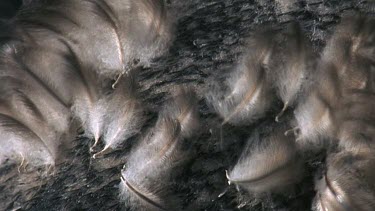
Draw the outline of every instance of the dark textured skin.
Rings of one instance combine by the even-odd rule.
[[[153,125],[157,112],[164,102],[171,87],[178,84],[188,84],[194,86],[199,96],[202,97],[209,84],[214,80],[221,80],[224,73],[232,68],[242,51],[246,39],[254,29],[268,25],[282,28],[288,21],[295,20],[301,23],[303,29],[313,42],[315,49],[320,50],[333,26],[337,24],[340,16],[346,11],[357,11],[373,15],[374,7],[370,2],[353,0],[333,0],[329,1],[311,0],[300,1],[286,11],[272,1],[262,0],[257,1],[245,0],[171,0],[168,5],[175,13],[178,18],[176,25],[176,38],[167,54],[153,63],[151,67],[142,69],[139,77],[142,100],[148,106],[150,120],[144,127],[143,132]],[[200,109],[203,125],[200,137],[194,147],[196,151],[195,156],[177,175],[173,175],[176,179],[171,182],[171,189],[182,201],[184,208],[193,210],[309,210],[315,193],[313,184],[314,178],[324,166],[324,157],[314,155],[306,158],[307,171],[304,180],[283,194],[264,195],[260,201],[242,191],[238,192],[233,186],[228,186],[225,176],[225,170],[231,167],[239,155],[245,140],[253,130],[263,130],[273,124],[274,115],[281,109],[282,103],[276,104],[267,117],[248,127],[224,126],[224,142],[220,145],[218,125],[219,119],[201,99]],[[120,149],[100,159],[92,159],[89,151],[92,141],[78,136],[72,149],[68,151],[66,161],[56,167],[54,174],[43,178],[36,177],[36,173],[18,173],[16,165],[0,169],[0,210],[126,210],[127,206],[120,202],[118,187],[120,180],[120,173],[131,145],[137,138],[130,141]],[[8,11],[18,5],[5,7],[7,0],[2,0],[0,6],[0,18],[9,18]],[[17,187],[20,176],[28,179],[28,189]],[[217,196],[227,190],[226,194],[219,198]]]

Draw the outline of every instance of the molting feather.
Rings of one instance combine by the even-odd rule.
[[[261,193],[275,191],[279,191],[286,186],[296,183],[302,178],[303,170],[302,164],[298,158],[297,149],[293,138],[284,135],[285,128],[276,128],[273,132],[269,133],[264,137],[260,137],[259,133],[252,136],[248,141],[247,147],[244,150],[235,166],[227,174],[229,184],[234,184],[240,186],[253,193]]]
[[[144,110],[141,104],[137,99],[136,86],[135,82],[132,75],[127,75],[122,78],[119,84],[119,87],[117,88],[111,93],[99,100],[98,105],[101,111],[105,115],[102,124],[105,124],[105,130],[103,135],[103,139],[105,143],[104,149],[93,156],[94,158],[107,152],[111,149],[114,149],[124,141],[140,132],[144,121]]]
[[[180,206],[179,201],[175,195],[171,192],[171,186],[174,175],[179,167],[190,158],[191,152],[190,147],[185,147],[192,144],[186,143],[187,139],[198,132],[198,127],[193,128],[189,122],[195,114],[196,107],[185,103],[188,102],[182,99],[184,95],[178,94],[170,108],[165,108],[165,111],[172,111],[171,113],[164,112],[160,115],[155,127],[146,137],[129,157],[122,172],[121,193],[121,198],[131,206],[133,210],[178,210]],[[191,99],[190,91],[182,91],[178,93],[184,93],[188,94],[186,97]]]
[[[300,94],[309,74],[313,67],[315,58],[310,45],[301,30],[297,23],[291,23],[284,33],[277,47],[277,54],[271,59],[270,76],[273,78],[278,96],[280,97],[284,104],[283,110],[280,113],[276,118],[276,121],[279,121],[279,118],[287,108],[288,106],[292,106],[295,104],[298,94]]]
[[[232,72],[228,80],[226,81],[228,90],[225,94],[217,90],[213,90],[207,94],[207,99],[208,101],[224,120],[223,119],[223,124],[228,122],[235,125],[250,123],[263,116],[270,107],[273,101],[273,94],[272,96],[270,81],[267,75],[267,71],[269,67],[272,56],[274,52],[274,38],[270,32],[262,32],[251,38],[247,47],[249,52],[243,56],[242,62],[238,66],[235,71]]]
[[[333,210],[358,210],[369,211],[375,209],[375,198],[374,179],[375,173],[374,168],[375,160],[372,152],[365,155],[355,155],[345,152],[340,152],[342,153],[335,154],[330,157],[327,162],[327,171],[321,180],[318,181],[316,186],[317,194],[314,203],[314,209],[318,211]]]

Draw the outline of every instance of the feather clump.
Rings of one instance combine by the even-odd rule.
[[[322,60],[330,65],[331,74],[336,80],[333,86],[336,89],[328,89],[334,91],[322,99],[332,99],[327,101],[334,120],[329,127],[335,127],[335,132],[332,139],[338,140],[338,148],[339,152],[329,156],[327,160],[327,169],[325,174],[322,179],[317,182],[316,188],[318,193],[315,199],[314,206],[315,210],[375,210],[375,171],[373,170],[375,166],[374,148],[375,126],[373,75],[373,51],[375,48],[372,41],[375,34],[373,28],[375,21],[372,19],[359,16],[348,18],[344,18],[342,22],[337,28],[335,33],[327,46]]]
[[[149,64],[152,58],[159,56],[165,51],[172,39],[172,29],[166,6],[162,0],[121,1],[95,0],[78,1],[68,0],[67,1],[41,2],[31,4],[32,9],[26,9],[20,12],[15,19],[15,24],[17,28],[13,30],[19,41],[14,44],[17,52],[17,63],[22,64],[22,69],[26,69],[33,77],[37,79],[37,83],[42,84],[65,109],[72,112],[72,118],[80,123],[87,137],[94,139],[93,149],[101,137],[106,144],[103,150],[94,157],[104,154],[138,132],[142,123],[142,109],[132,92],[136,91],[128,83],[128,76],[136,63],[143,65]],[[67,131],[70,120],[56,124],[58,117],[46,115],[57,120],[47,122],[48,125],[68,125],[58,130],[62,132]],[[115,76],[118,78],[115,83],[119,88],[108,95],[108,85]],[[48,112],[49,106],[44,103],[42,111],[47,110],[49,115],[57,113]],[[129,73],[123,81],[121,77],[125,72]],[[93,22],[92,16],[96,16]]]
[[[50,47],[52,40],[56,46],[55,41],[61,39],[70,44],[76,46],[77,53],[86,64],[95,64],[97,73],[104,77],[114,77],[129,71],[134,68],[134,64],[145,65],[150,64],[152,59],[160,56],[166,51],[173,39],[173,25],[169,13],[163,0],[87,0],[81,1],[68,0],[64,1],[44,2],[37,3],[30,9],[21,11],[16,17],[17,23],[25,29],[34,38],[38,41],[40,36],[49,39],[44,39],[42,43],[49,43]],[[46,36],[47,33],[54,36]],[[93,49],[101,49],[100,52]]]
[[[53,166],[58,160],[61,154],[58,150],[66,144],[63,140],[71,136],[69,129],[70,113],[69,109],[60,101],[48,87],[44,86],[34,74],[21,63],[19,63],[18,56],[12,47],[7,46],[2,51],[0,61],[0,67],[2,71],[0,75],[0,79],[2,82],[0,86],[0,113],[2,121],[0,128],[3,132],[2,133],[4,144],[2,148],[3,151],[1,160],[14,159],[19,161],[19,157],[22,157],[22,164],[29,163],[31,167],[38,167],[44,164],[48,166]]]
[[[296,146],[293,138],[284,135],[285,127],[279,127],[270,132],[264,134],[256,133],[249,139],[246,147],[235,166],[231,170],[227,172],[227,177],[229,184],[234,184],[243,188],[255,194],[259,194],[264,193],[284,190],[286,186],[296,183],[302,178],[303,172],[303,167],[300,161]]]
[[[271,107],[276,94],[283,101],[284,105],[282,110],[276,118],[277,122],[288,106],[294,106],[299,95],[304,88],[305,83],[315,63],[315,56],[311,49],[310,44],[305,37],[297,23],[290,23],[286,30],[279,31],[270,29],[262,31],[258,31],[249,41],[246,47],[248,51],[243,57],[241,62],[226,81],[228,91],[225,93],[215,90],[209,93],[207,96],[208,101],[224,120],[223,124],[228,122],[235,125],[240,125],[253,122],[263,116]]]
[[[374,48],[370,41],[374,34],[373,29],[374,20],[358,16],[350,17],[344,18],[335,31],[324,50],[317,68],[317,72],[316,76],[313,80],[313,85],[308,89],[306,97],[299,104],[295,111],[295,115],[299,131],[299,140],[310,141],[314,143],[319,143],[326,138],[337,139],[337,134],[341,120],[338,115],[338,111],[346,95],[353,90],[365,90],[372,86],[371,68],[373,64],[371,53]]]
[[[160,115],[155,126],[129,157],[122,172],[122,179],[120,187],[121,191],[120,197],[130,206],[132,210],[177,210],[181,208],[179,201],[175,195],[171,192],[171,186],[174,174],[178,172],[178,168],[191,157],[191,144],[188,140],[197,135],[198,131],[198,126],[190,123],[199,123],[196,105],[196,101],[191,101],[193,98],[193,94],[190,90],[180,89],[176,93],[171,105],[167,105],[164,110]]]

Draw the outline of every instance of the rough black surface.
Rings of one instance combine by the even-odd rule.
[[[315,49],[319,50],[324,45],[324,41],[330,33],[332,27],[338,23],[343,13],[352,11],[372,14],[375,8],[371,2],[355,0],[309,0],[299,1],[287,0],[283,1],[259,0],[171,0],[169,6],[175,13],[178,18],[176,25],[176,38],[169,52],[149,67],[142,70],[139,77],[143,100],[150,108],[150,122],[145,126],[144,131],[153,125],[152,121],[165,100],[169,89],[176,84],[188,84],[194,86],[198,94],[202,97],[210,82],[232,68],[243,50],[246,39],[254,29],[267,26],[282,27],[291,20],[299,21],[306,33],[313,42]],[[243,145],[253,130],[261,130],[272,125],[274,115],[282,105],[277,103],[269,116],[253,125],[243,128],[224,126],[224,142],[220,142],[218,124],[219,120],[205,104],[204,100],[200,100],[200,109],[204,127],[195,147],[197,152],[193,160],[185,166],[181,175],[175,175],[176,179],[172,183],[171,188],[183,201],[187,210],[309,210],[315,193],[313,184],[315,172],[324,167],[323,162],[325,156],[307,156],[306,163],[307,169],[305,179],[294,187],[288,193],[264,195],[260,198],[255,198],[244,192],[228,186],[225,177],[225,170],[229,168],[240,154]],[[127,207],[118,200],[118,185],[120,181],[120,173],[131,144],[100,159],[92,159],[88,149],[92,142],[82,137],[78,137],[72,150],[68,152],[67,160],[55,168],[54,174],[40,178],[31,173],[18,173],[16,166],[0,169],[0,200],[6,200],[9,207],[0,207],[0,210],[122,210]],[[20,178],[27,178],[31,182],[42,181],[22,192],[13,192],[11,186],[25,180]],[[0,17],[8,18],[16,6],[9,6],[11,1],[0,0]],[[137,141],[137,137],[129,143]]]

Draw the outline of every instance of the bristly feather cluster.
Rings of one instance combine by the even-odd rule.
[[[199,131],[199,119],[196,101],[194,93],[190,90],[184,88],[180,88],[174,92],[174,98],[167,104],[161,113],[155,126],[146,136],[143,140],[129,157],[122,172],[122,179],[120,187],[121,191],[120,197],[134,210],[177,210],[181,209],[179,199],[171,193],[171,189],[172,181],[177,173],[182,164],[190,159],[192,152],[190,148],[192,147],[191,139],[196,136]]]

